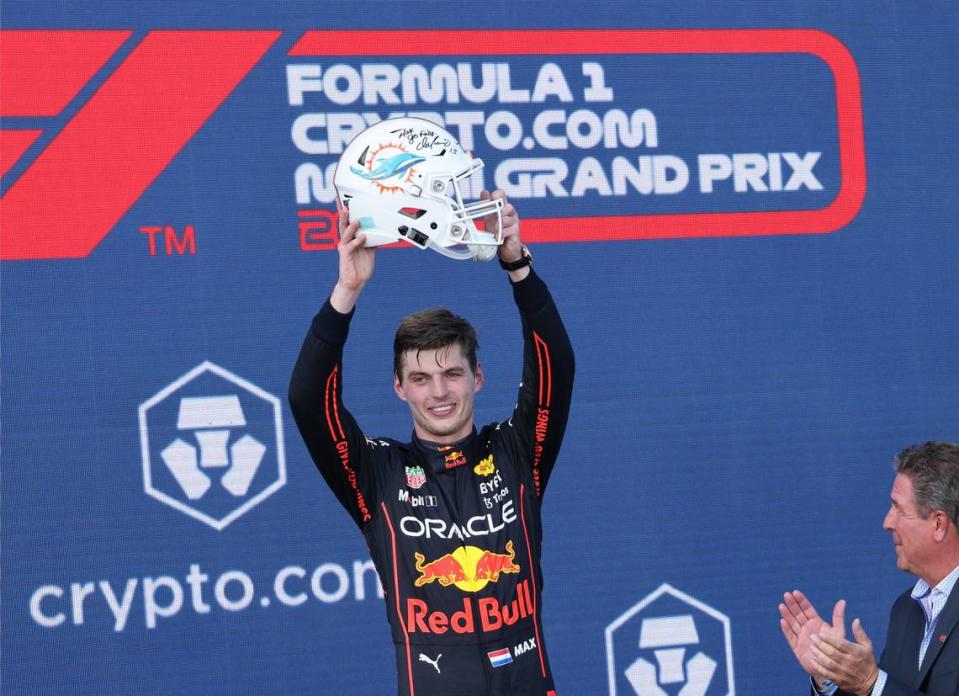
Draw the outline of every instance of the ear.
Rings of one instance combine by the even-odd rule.
[[[476,369],[474,375],[474,385],[475,383],[474,393],[480,391],[482,387],[485,383],[485,377],[480,363],[477,363]]]
[[[406,402],[407,400],[398,374],[394,372],[394,382],[393,384],[395,393],[402,401]]]
[[[950,524],[950,520],[947,514],[942,510],[935,510],[932,514],[934,518],[935,527],[934,528],[934,537],[937,542],[941,542],[946,538]]]

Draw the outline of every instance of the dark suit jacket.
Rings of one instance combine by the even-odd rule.
[[[898,597],[891,610],[885,647],[878,665],[889,675],[881,696],[959,696],[959,584],[956,585],[940,615],[933,635],[921,665],[917,665],[918,655],[925,628],[925,618],[922,608],[910,595],[911,589]],[[848,692],[838,690],[835,696],[849,696]]]
[[[941,612],[922,664],[917,667],[918,654],[925,627],[925,617],[919,603],[911,598],[909,590],[898,597],[891,610],[885,648],[879,663],[880,667],[889,674],[882,696],[959,696],[959,607],[959,584],[953,590],[944,608]]]

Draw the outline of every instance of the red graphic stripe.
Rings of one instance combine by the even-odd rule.
[[[551,400],[551,363],[548,345],[537,333],[533,332],[534,342],[536,346],[538,360],[540,364],[540,383],[539,404],[545,407],[549,407]],[[545,401],[543,397],[544,382],[546,392]],[[545,367],[545,380],[543,373]]]
[[[551,363],[548,345],[537,333],[533,332],[534,344],[536,348],[539,377],[539,393],[535,417],[533,457],[533,480],[537,497],[541,498],[542,494],[540,463],[543,452],[543,444],[546,440],[549,424],[549,407],[551,399]]]
[[[259,60],[281,33],[276,31],[157,31],[149,33],[2,198],[3,259],[54,258],[86,257],[168,165]]]
[[[338,416],[336,388],[337,390],[337,377],[339,369],[339,364],[332,371],[326,382],[324,405],[325,405],[325,413],[332,440],[336,441],[345,439],[345,434]],[[332,417],[335,417],[337,427],[334,426]]]
[[[338,400],[337,396],[339,364],[332,371],[326,381],[324,400],[324,412],[333,443],[346,475],[347,479],[356,497],[356,503],[364,523],[372,518],[364,496],[357,481],[356,474],[351,465],[349,445],[338,412]]]
[[[394,596],[397,614],[403,631],[407,656],[407,665],[409,684],[409,690],[410,696],[415,696],[412,668],[411,649],[408,633],[401,609],[398,576],[397,553],[397,547],[395,531],[385,504],[381,500],[381,508],[388,526],[391,538],[394,582]]]
[[[544,381],[543,366],[543,362],[541,356],[541,350],[539,344],[534,341],[534,345],[536,349],[537,355],[538,381],[538,390],[539,390],[537,402],[540,406],[543,402],[543,385]]]
[[[537,605],[538,585],[536,581],[535,566],[533,562],[530,541],[525,516],[525,485],[521,483],[520,494],[520,505],[521,519],[528,555],[529,565],[532,583],[533,620],[537,646],[541,665],[542,675],[545,679],[546,675],[545,663],[543,655],[544,648],[540,636],[538,616],[536,609]]]
[[[553,55],[716,54],[768,54],[809,53],[824,61],[834,75],[841,181],[839,194],[823,209],[769,212],[699,213],[568,218],[524,219],[524,240],[531,242],[560,241],[585,241],[823,233],[834,232],[847,224],[858,214],[866,194],[866,177],[860,78],[855,61],[846,47],[835,37],[819,30],[647,30],[355,31],[309,31],[290,49],[290,56]]]
[[[832,35],[818,30],[689,29],[665,30],[604,30],[565,29],[561,30],[376,30],[308,30],[289,51],[289,56],[443,56],[486,55],[575,55],[752,53],[817,52],[830,42],[839,42]]]
[[[336,398],[336,394],[338,387],[338,380],[334,378],[333,399],[332,403],[333,411],[333,415],[340,433],[341,440],[345,438],[345,433],[338,412],[338,399]],[[337,373],[338,375],[338,368]]]
[[[54,116],[60,113],[96,73],[131,35],[131,31],[0,30],[0,116],[9,117]]]
[[[2,129],[0,133],[0,176],[5,175],[8,171],[31,145],[32,145],[42,132],[41,130],[20,130]]]

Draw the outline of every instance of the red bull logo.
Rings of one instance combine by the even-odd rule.
[[[455,450],[444,456],[445,469],[455,468],[466,464],[467,460],[463,452],[458,450]]]
[[[441,585],[445,587],[449,585],[467,581],[461,562],[451,554],[447,554],[425,565],[425,556],[417,551],[414,555],[416,562],[416,569],[421,575],[413,582],[417,588],[434,581],[439,581]]]
[[[484,551],[476,564],[474,576],[477,580],[488,580],[495,583],[498,580],[501,573],[518,573],[520,570],[519,566],[513,562],[514,556],[513,541],[508,541],[506,545],[507,554],[496,554],[488,550]]]
[[[533,616],[534,612],[530,593],[529,580],[524,580],[517,585],[515,598],[506,603],[502,603],[495,597],[486,597],[478,599],[475,604],[467,597],[463,597],[463,609],[449,614],[439,610],[431,611],[424,600],[413,598],[407,598],[406,630],[410,633],[444,634],[450,630],[458,634],[476,633],[478,624],[480,632],[496,631],[506,626],[510,626],[523,619]]]
[[[419,574],[413,583],[417,588],[437,580],[444,588],[454,584],[463,591],[477,592],[491,582],[496,582],[502,573],[520,573],[520,566],[514,562],[515,555],[512,539],[506,543],[506,554],[501,554],[471,546],[463,546],[426,564],[424,555],[418,552],[414,553],[415,567]]]

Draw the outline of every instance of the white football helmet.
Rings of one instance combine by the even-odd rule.
[[[366,246],[377,246],[398,241],[406,241],[422,249],[429,248],[454,259],[491,260],[502,241],[499,223],[495,235],[478,229],[473,221],[494,213],[501,224],[502,200],[481,200],[465,205],[461,191],[461,182],[483,167],[482,161],[467,154],[447,130],[427,120],[411,117],[400,117],[382,121],[366,129],[349,144],[341,156],[333,178],[341,202],[349,211],[351,220],[359,219],[361,232],[367,236]]]

